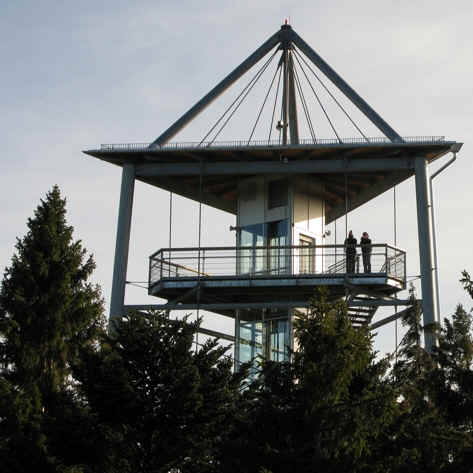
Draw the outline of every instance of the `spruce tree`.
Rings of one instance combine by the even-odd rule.
[[[460,281],[463,285],[464,288],[468,293],[473,300],[473,280],[472,280],[470,275],[465,269],[462,273],[462,277]]]
[[[38,388],[45,406],[53,395],[63,389],[68,382],[70,363],[77,358],[79,347],[93,342],[102,327],[103,308],[100,290],[88,281],[95,267],[92,256],[88,256],[80,241],[73,241],[73,227],[66,223],[66,201],[62,198],[58,187],[54,186],[35,211],[34,217],[27,220],[28,232],[22,239],[18,239],[10,267],[6,268],[0,294],[0,325],[2,362],[5,367],[5,375],[15,385]]]
[[[224,472],[254,472],[264,468],[274,473],[292,471],[307,473],[316,471],[333,472],[345,471],[356,472],[378,471],[372,468],[373,456],[378,454],[374,446],[385,429],[392,421],[394,393],[385,375],[388,367],[387,360],[376,360],[376,354],[372,348],[372,341],[367,328],[353,328],[344,302],[331,303],[327,298],[327,294],[322,291],[314,298],[309,313],[300,313],[295,321],[295,333],[298,349],[293,353],[291,363],[265,362],[261,366],[260,374],[246,394],[246,415],[240,419],[225,452]]]
[[[447,421],[450,428],[455,434],[455,444],[450,453],[451,462],[449,471],[462,472],[470,472],[473,459],[473,315],[472,311],[467,312],[460,303],[449,321],[446,317],[439,338],[439,345],[433,356],[436,363],[436,368],[431,378],[432,390],[432,395]],[[461,281],[469,294],[473,299],[472,283],[468,273],[463,272]]]
[[[97,421],[87,436],[102,448],[91,466],[94,471],[147,472],[220,472],[219,451],[229,434],[239,407],[241,381],[246,375],[246,370],[232,375],[232,360],[225,356],[227,349],[218,345],[217,340],[208,340],[196,351],[192,341],[200,323],[171,319],[163,312],[152,313],[133,313],[117,322],[114,332],[105,338],[100,350],[85,350],[80,364],[75,367],[75,373],[84,396],[89,402],[92,416]]]
[[[400,345],[397,361],[393,368],[393,381],[398,394],[396,419],[385,446],[386,461],[392,472],[443,472],[452,471],[452,462],[462,441],[462,434],[451,421],[444,402],[446,371],[438,362],[438,352],[429,353],[420,345],[424,328],[421,323],[422,308],[411,289],[412,306],[406,311],[402,321],[407,330]],[[435,326],[436,334],[440,340],[440,346],[444,345],[440,326]]]
[[[55,471],[61,463],[59,457],[64,438],[51,435],[59,427],[55,419],[56,413],[63,412],[64,400],[73,398],[74,394],[71,367],[76,362],[82,347],[96,344],[98,334],[103,330],[103,308],[100,289],[88,281],[95,267],[92,256],[88,256],[80,241],[73,241],[73,228],[66,222],[66,201],[62,198],[58,187],[54,186],[37,208],[33,216],[27,223],[28,231],[24,237],[17,239],[16,248],[9,267],[5,271],[0,293],[0,464],[8,471],[30,471],[34,466],[43,471]],[[69,471],[65,465],[62,471]]]

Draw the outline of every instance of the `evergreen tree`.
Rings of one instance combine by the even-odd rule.
[[[28,220],[28,232],[22,239],[18,239],[10,267],[6,268],[0,292],[0,386],[2,401],[0,405],[0,457],[18,462],[17,468],[11,465],[9,471],[28,471],[33,464],[54,471],[56,450],[63,439],[49,439],[44,427],[51,422],[51,415],[66,396],[71,396],[72,392],[67,390],[71,383],[71,365],[76,362],[81,348],[95,343],[103,325],[103,306],[99,288],[88,282],[95,265],[92,256],[88,256],[80,241],[73,241],[73,228],[66,223],[66,203],[56,185],[37,208],[33,217]]]
[[[457,423],[453,422],[452,414],[457,408],[456,395],[452,389],[452,354],[455,358],[462,351],[461,346],[466,346],[460,334],[465,335],[469,328],[460,307],[457,311],[458,319],[451,324],[446,320],[446,329],[436,328],[440,346],[431,353],[427,353],[421,345],[423,329],[420,321],[421,315],[421,307],[412,294],[413,304],[403,318],[403,323],[408,329],[401,343],[401,348],[398,354],[398,360],[393,369],[393,375],[398,394],[396,419],[385,447],[388,454],[386,458],[392,472],[439,472],[470,471],[458,469],[458,453],[464,449],[466,438]]]
[[[468,272],[467,271],[463,271],[462,273],[462,277],[460,281],[463,285],[464,288],[468,293],[473,300],[473,282]]]
[[[5,367],[5,375],[14,385],[37,386],[46,407],[51,396],[63,389],[68,382],[69,364],[77,358],[79,347],[94,342],[102,326],[103,307],[99,288],[87,282],[96,266],[91,255],[87,257],[80,241],[73,241],[73,228],[66,223],[66,201],[60,195],[59,187],[55,186],[37,208],[34,217],[28,220],[28,232],[23,239],[18,239],[16,246],[17,253],[13,255],[11,266],[6,269],[0,293],[0,307],[1,361]]]
[[[247,376],[245,371],[232,375],[232,360],[225,356],[226,348],[220,347],[215,339],[207,341],[196,352],[193,348],[193,338],[201,321],[191,323],[187,320],[172,320],[165,313],[131,314],[117,323],[114,333],[106,338],[99,351],[87,350],[75,370],[84,396],[90,404],[91,414],[98,422],[89,436],[97,435],[99,444],[104,445],[100,461],[93,466],[94,471],[147,472],[211,472],[222,471],[218,459],[218,453],[229,432],[239,408],[241,382]]]
[[[473,324],[473,312],[467,312],[460,303],[456,308],[451,321],[446,318],[439,339],[439,346],[433,355],[437,365],[431,379],[432,389],[432,395],[447,421],[450,429],[455,433],[455,446],[451,453],[451,472],[469,472],[473,463]],[[461,281],[469,294],[473,298],[472,284],[468,273],[463,272]]]
[[[333,304],[328,301],[325,293],[321,292],[314,300],[309,312],[298,316],[295,322],[295,333],[298,349],[292,355],[293,359],[291,363],[264,362],[261,367],[261,374],[246,395],[251,398],[246,404],[248,409],[247,416],[239,421],[239,429],[234,436],[235,440],[227,446],[225,471],[256,472],[264,468],[274,473],[292,471],[305,472],[374,471],[372,459],[377,454],[374,446],[384,430],[392,421],[394,393],[385,375],[388,367],[387,360],[377,361],[368,330],[364,328],[354,328],[347,314],[346,304],[340,302]]]

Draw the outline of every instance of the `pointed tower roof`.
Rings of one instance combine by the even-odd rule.
[[[414,174],[413,157],[425,157],[429,162],[449,152],[453,146],[458,148],[461,144],[435,136],[403,138],[316,52],[288,24],[284,25],[165,131],[149,144],[106,144],[97,149],[83,151],[87,154],[120,166],[133,163],[137,179],[195,200],[202,198],[203,203],[236,214],[237,204],[237,185],[239,177],[260,174],[278,174],[289,175],[296,180],[305,174],[314,185],[314,192],[324,198],[327,210],[326,219],[327,223],[366,202]],[[188,143],[173,143],[169,141],[266,56],[271,55],[260,71],[265,67],[280,52],[278,67],[281,80],[281,119],[277,122],[279,140],[256,140],[240,140],[229,142],[218,142],[215,138]],[[360,138],[345,139],[340,137],[326,112],[325,114],[336,136],[330,139],[320,139],[313,133],[308,108],[301,93],[301,82],[296,70],[304,65],[320,81],[318,74],[322,75],[384,135],[378,138],[367,138],[344,111],[361,134]],[[297,92],[309,126],[311,138],[303,139],[299,136],[299,122],[296,98]],[[227,109],[219,122],[219,130],[225,126],[234,111]],[[250,82],[233,104],[237,109],[246,96]],[[348,189],[345,185],[344,175],[349,175]],[[262,73],[258,72],[252,81],[257,81]],[[320,182],[324,183],[324,190],[320,191]],[[201,175],[203,187],[200,192]],[[335,97],[331,97],[341,106]]]

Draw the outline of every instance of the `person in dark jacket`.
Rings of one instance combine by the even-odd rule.
[[[345,240],[344,247],[345,245],[346,261],[346,267],[347,273],[351,274],[355,273],[356,248],[357,242],[356,237],[355,239],[351,230],[348,235],[348,236]]]
[[[367,232],[363,232],[360,242],[364,269],[364,273],[371,273],[371,263],[372,243]]]

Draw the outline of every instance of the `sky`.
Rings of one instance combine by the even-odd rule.
[[[75,228],[75,235],[94,256],[97,266],[93,280],[101,285],[107,309],[110,298],[121,173],[120,168],[83,154],[81,150],[97,148],[101,143],[151,142],[289,19],[292,26],[401,136],[441,135],[464,144],[456,162],[434,180],[434,188],[442,317],[450,316],[459,302],[471,306],[458,281],[463,268],[473,272],[471,237],[473,232],[470,146],[472,141],[473,107],[473,63],[471,58],[473,5],[470,1],[455,0],[449,4],[437,0],[357,1],[334,0],[330,2],[265,0],[253,1],[135,1],[3,0],[0,5],[0,128],[2,135],[0,196],[3,226],[0,235],[0,266],[9,266],[16,239],[26,233],[26,222],[47,191],[56,183],[67,198],[68,220]],[[126,303],[153,303],[141,286],[147,280],[148,255],[169,244],[169,193],[138,182],[136,186],[127,279],[138,284],[128,288]],[[407,251],[408,274],[419,289],[419,265],[413,177],[396,188],[397,245]],[[393,194],[390,190],[348,216],[348,225],[357,234],[368,228],[375,242],[394,243]],[[172,246],[197,246],[198,204],[176,196],[173,201]],[[233,245],[235,235],[228,230],[235,217],[204,206],[202,244],[210,246]],[[175,141],[200,140],[219,112],[210,110],[175,137]],[[394,349],[395,333],[393,323],[378,332],[376,346],[381,352]],[[246,139],[243,125],[236,125],[228,137]],[[449,155],[431,166],[432,172],[449,159]],[[243,111],[239,124],[249,120]],[[203,325],[212,326],[212,317]]]

